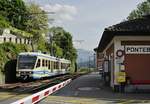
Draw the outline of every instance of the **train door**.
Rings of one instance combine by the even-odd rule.
[[[61,73],[61,62],[59,61],[57,61],[57,64],[58,72]]]

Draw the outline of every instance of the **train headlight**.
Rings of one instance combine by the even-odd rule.
[[[30,74],[34,73],[32,72],[32,71],[28,73]]]

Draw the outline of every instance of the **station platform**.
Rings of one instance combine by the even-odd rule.
[[[97,72],[93,72],[86,75],[81,76],[74,80],[69,84],[63,88],[56,92],[39,103],[40,104],[128,104],[132,103],[141,104],[150,104],[150,99],[149,101],[150,95],[149,93],[114,93],[110,87],[104,85],[103,81],[100,74]]]

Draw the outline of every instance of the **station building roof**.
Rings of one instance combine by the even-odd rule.
[[[102,37],[99,43],[98,47],[98,51],[101,52],[102,52],[109,43],[113,38],[113,37],[118,36],[150,36],[150,15],[146,15],[148,16],[143,16],[142,18],[131,20],[125,21],[115,25],[105,28],[104,33],[103,31]]]

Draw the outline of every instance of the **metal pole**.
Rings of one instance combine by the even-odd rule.
[[[94,52],[94,69],[96,69],[96,54]]]
[[[49,33],[50,43],[50,52],[51,56],[54,56],[53,51],[53,37],[51,32]]]
[[[89,57],[89,72],[90,70],[90,55]]]

